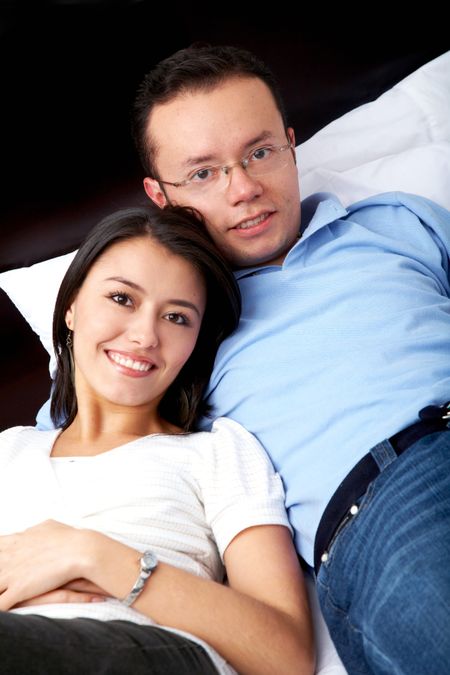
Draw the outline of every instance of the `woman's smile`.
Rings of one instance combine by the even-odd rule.
[[[116,369],[125,375],[133,377],[145,377],[157,368],[155,362],[135,356],[131,354],[114,350],[105,350],[105,353]]]
[[[75,379],[79,397],[86,394],[102,405],[145,406],[148,412],[156,411],[161,399],[191,355],[197,340],[206,303],[205,283],[193,265],[178,255],[174,255],[149,237],[138,237],[130,240],[117,242],[105,251],[93,265],[66,315],[66,323],[73,332]]]

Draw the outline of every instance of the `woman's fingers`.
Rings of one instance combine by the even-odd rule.
[[[81,603],[101,602],[105,600],[105,597],[99,594],[87,592],[82,592],[61,588],[35,597],[19,603],[14,607],[26,607],[35,605],[52,604]]]
[[[95,595],[103,596],[107,596],[104,590],[100,587],[86,579],[80,578],[82,579],[76,579],[64,585],[62,588],[75,591],[86,593],[91,593]]]

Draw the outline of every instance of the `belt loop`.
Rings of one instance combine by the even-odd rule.
[[[372,448],[370,452],[378,467],[380,472],[381,472],[388,466],[397,458],[397,454],[393,446],[388,440],[384,440]]]

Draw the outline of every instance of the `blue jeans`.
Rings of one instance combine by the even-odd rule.
[[[217,675],[217,670],[203,647],[186,638],[153,626],[144,626],[125,621],[100,621],[89,619],[55,619],[34,615],[18,615],[0,611],[0,672],[4,675],[190,675]]]
[[[330,547],[327,561],[321,564],[317,577],[317,588],[320,604],[333,641],[349,674],[424,675],[448,675],[450,671],[450,432],[444,431],[425,436],[397,457],[389,441],[384,441],[371,450],[381,471],[360,501],[358,514],[345,525]]]

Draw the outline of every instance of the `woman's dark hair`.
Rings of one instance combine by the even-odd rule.
[[[146,175],[153,178],[159,178],[155,164],[156,149],[155,144],[148,134],[148,123],[154,105],[168,103],[181,93],[210,90],[232,77],[252,77],[260,79],[268,86],[282,118],[285,130],[288,126],[285,108],[275,76],[265,64],[251,52],[231,46],[220,46],[197,43],[178,51],[158,64],[145,76],[138,89],[132,110],[132,136]]]
[[[160,402],[159,413],[166,420],[188,431],[193,430],[199,417],[207,413],[207,407],[202,401],[202,395],[211,373],[217,349],[221,341],[237,327],[241,306],[240,293],[232,272],[207,232],[201,216],[192,209],[172,205],[162,209],[150,204],[145,207],[123,209],[103,219],[89,234],[70,265],[63,280],[57,297],[53,320],[53,341],[57,362],[57,369],[51,403],[51,416],[54,424],[67,429],[77,414],[77,401],[74,385],[70,350],[66,345],[68,333],[65,316],[95,261],[114,243],[139,237],[148,236],[172,253],[192,264],[204,280],[206,289],[206,308],[196,345],[190,357]]]

